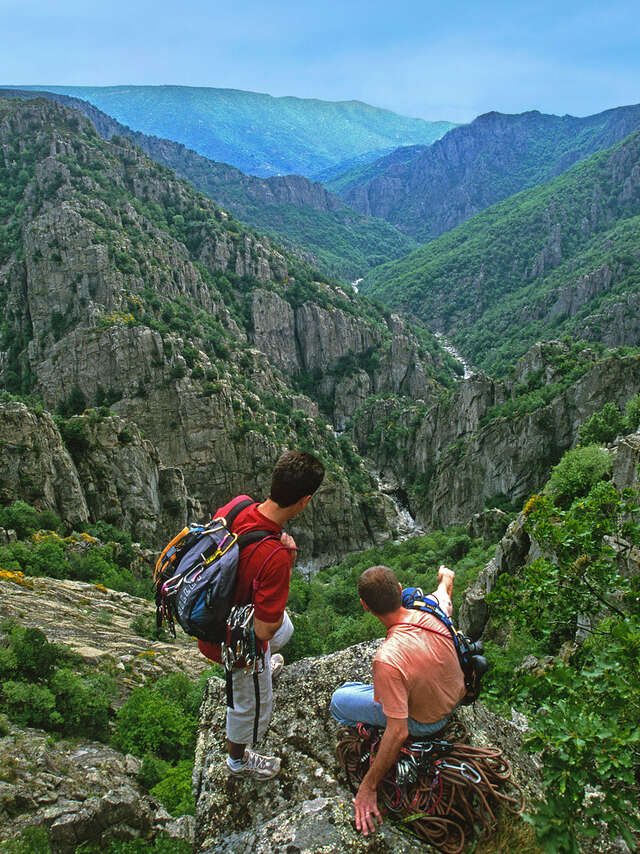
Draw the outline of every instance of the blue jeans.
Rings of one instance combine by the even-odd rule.
[[[374,701],[374,693],[373,686],[357,682],[349,682],[344,684],[333,693],[330,710],[334,718],[340,723],[347,726],[355,726],[356,722],[360,722],[385,729],[387,721],[380,703]],[[407,721],[409,734],[417,738],[425,738],[437,732],[444,727],[449,718],[448,714],[440,720],[434,723],[422,723],[409,717]]]

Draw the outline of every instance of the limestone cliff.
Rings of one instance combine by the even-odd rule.
[[[317,451],[328,464],[327,486],[293,530],[306,561],[325,562],[391,535],[396,515],[392,505],[377,489],[347,437],[339,441],[325,420],[318,417],[317,400],[340,429],[370,391],[391,391],[430,399],[448,369],[441,350],[426,333],[414,332],[357,296],[325,281],[307,266],[241,225],[124,139],[103,142],[88,119],[55,103],[0,101],[0,138],[3,182],[20,203],[2,210],[7,237],[0,256],[0,307],[5,329],[0,347],[0,382],[10,393],[38,395],[48,410],[80,418],[62,429],[75,450],[71,461],[49,416],[28,412],[24,426],[42,419],[56,449],[35,476],[33,489],[24,491],[18,477],[8,478],[2,500],[29,497],[38,506],[56,508],[69,525],[105,516],[147,542],[159,545],[173,528],[216,507],[241,490],[262,498],[267,489],[270,468],[285,446],[300,445]],[[2,409],[3,431],[18,434],[0,450],[0,463],[17,472],[34,468],[31,440],[24,435],[18,410]]]
[[[581,356],[584,374],[563,388],[555,356],[569,352],[567,345],[552,342],[535,346],[521,361],[512,375],[504,381],[495,381],[480,373],[460,383],[455,391],[429,408],[422,406],[405,407],[392,400],[373,401],[359,411],[354,420],[356,442],[363,453],[368,453],[385,476],[409,491],[412,509],[419,523],[432,528],[464,523],[490,501],[507,499],[512,505],[521,502],[546,482],[551,468],[575,442],[579,425],[610,400],[622,408],[629,398],[640,391],[640,360],[638,356],[597,358],[593,351],[584,350]],[[500,415],[500,408],[522,389],[530,378],[552,388],[558,383],[556,396],[528,412],[524,399],[521,412],[515,404],[505,415]]]

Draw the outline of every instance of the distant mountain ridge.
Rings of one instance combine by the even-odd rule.
[[[98,132],[105,139],[110,140],[115,136],[124,136],[132,141],[154,160],[174,170],[214,201],[228,210],[243,222],[271,235],[334,277],[353,280],[362,276],[374,266],[407,254],[417,246],[413,240],[386,222],[365,216],[348,207],[338,196],[329,192],[320,184],[298,175],[264,178],[247,175],[231,165],[210,160],[179,143],[134,131],[84,100],[61,94],[31,90],[0,89],[0,97],[29,99],[43,97],[79,111],[92,121]]]
[[[138,131],[175,140],[214,160],[231,163],[245,172],[263,177],[291,173],[311,176],[324,169],[370,152],[373,160],[383,150],[414,143],[430,144],[456,125],[450,122],[433,122],[406,117],[356,101],[333,102],[289,97],[274,97],[266,94],[230,89],[178,86],[133,86],[95,87],[42,85],[21,87],[49,91],[85,99],[122,123]]]
[[[403,147],[373,163],[357,167],[326,181],[326,186],[352,207],[371,216],[382,217],[421,242],[433,239],[489,206],[516,193],[551,179],[585,157],[610,147],[640,127],[640,104],[616,108],[585,118],[548,115],[533,111],[513,116],[490,111],[469,124],[455,128],[431,146]]]
[[[640,129],[609,149],[596,153],[549,182],[523,192],[494,205],[401,260],[381,266],[364,278],[361,291],[423,319],[431,328],[443,332],[468,359],[494,375],[502,375],[535,342],[567,335],[615,347],[640,345]]]

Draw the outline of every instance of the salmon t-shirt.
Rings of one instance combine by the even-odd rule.
[[[410,717],[421,723],[434,723],[450,713],[465,694],[464,679],[452,638],[447,628],[433,615],[415,610],[408,610],[402,622],[413,625],[394,625],[388,630],[387,637],[373,659],[374,689],[374,699],[382,704],[386,717],[404,719]],[[425,626],[428,630],[419,628],[413,623]]]

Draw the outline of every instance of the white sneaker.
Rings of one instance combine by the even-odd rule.
[[[271,668],[272,684],[275,684],[283,670],[284,666],[284,659],[282,655],[278,653],[276,653],[271,656]]]
[[[280,770],[281,760],[277,757],[270,757],[261,755],[247,748],[244,754],[243,763],[239,769],[235,770],[227,764],[228,773],[233,776],[245,776],[252,777],[258,780],[266,781],[277,776]]]

